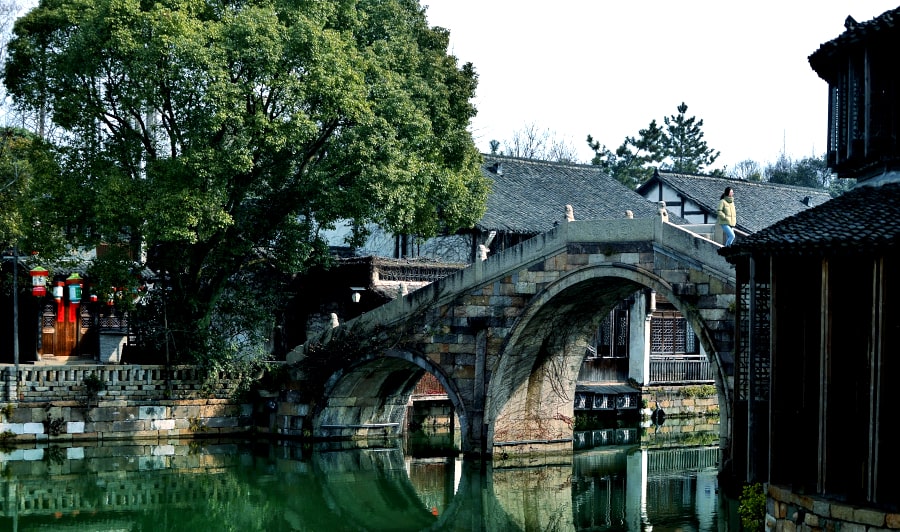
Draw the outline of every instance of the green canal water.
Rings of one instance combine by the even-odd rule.
[[[739,531],[734,515],[736,504],[719,495],[714,465],[717,446],[695,440],[662,442],[647,437],[647,429],[577,434],[575,453],[565,457],[548,457],[523,464],[468,462],[452,451],[456,442],[450,434],[418,434],[404,439],[350,443],[313,444],[232,440],[181,440],[136,444],[51,445],[0,449],[0,531],[219,531],[518,531]]]

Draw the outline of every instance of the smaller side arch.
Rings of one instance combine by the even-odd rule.
[[[335,372],[326,381],[321,398],[312,418],[313,433],[316,437],[338,439],[354,439],[382,435],[399,435],[406,413],[406,405],[414,387],[426,372],[432,374],[444,388],[458,418],[462,435],[462,452],[468,452],[473,444],[464,436],[470,432],[471,417],[455,380],[449,377],[443,367],[424,356],[409,350],[391,349],[379,353],[370,354]]]

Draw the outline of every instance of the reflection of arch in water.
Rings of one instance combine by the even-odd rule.
[[[450,489],[457,487],[446,508],[435,517],[407,475],[402,451],[398,448],[372,448],[352,450],[345,448],[336,452],[315,452],[311,461],[321,485],[323,501],[335,518],[340,520],[342,529],[403,531],[410,530],[516,530],[516,522],[507,515],[505,509],[493,495],[489,466],[477,462],[448,460],[446,476]]]
[[[409,531],[427,529],[434,525],[437,519],[422,502],[407,475],[402,451],[398,448],[368,448],[364,449],[314,453],[312,463],[322,488],[324,502],[338,520],[340,529],[357,530],[374,530]]]
[[[414,458],[406,455],[405,462],[407,474],[420,499],[426,508],[430,508],[433,515],[438,516],[444,513],[451,503],[457,490],[460,477],[459,473],[462,469],[461,458],[451,457]]]

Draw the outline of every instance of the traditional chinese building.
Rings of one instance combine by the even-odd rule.
[[[862,24],[847,17],[844,34],[822,45],[808,58],[812,69],[829,85],[827,164],[842,178],[857,178],[858,184],[846,194],[787,218],[720,252],[737,266],[739,302],[736,314],[735,424],[731,458],[735,475],[750,482],[768,482],[769,510],[767,530],[810,525],[822,530],[854,525],[858,530],[896,528],[900,501],[900,456],[893,447],[893,410],[900,399],[900,358],[900,311],[894,303],[900,299],[898,244],[900,225],[900,71],[895,51],[900,48],[900,7]]]

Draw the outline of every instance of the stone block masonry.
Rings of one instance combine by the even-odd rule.
[[[251,432],[253,428],[253,405],[235,403],[225,399],[198,399],[194,400],[165,400],[151,405],[136,406],[126,401],[102,401],[95,406],[87,407],[83,403],[67,401],[52,403],[21,403],[5,410],[0,423],[0,438],[9,443],[24,444],[47,442],[93,440],[130,440],[227,436]]]
[[[13,367],[6,367],[0,373],[0,438],[9,443],[24,444],[42,442],[96,440],[128,440],[222,436],[246,433],[254,430],[253,404],[238,402],[234,397],[239,382],[223,374],[209,375],[193,367],[181,366],[168,369],[158,366],[85,365],[81,366],[60,366],[22,367],[16,376]]]
[[[766,530],[810,530],[832,530],[870,532],[877,532],[900,529],[900,513],[855,506],[837,501],[828,500],[823,498],[796,494],[784,486],[769,485],[766,509]]]

